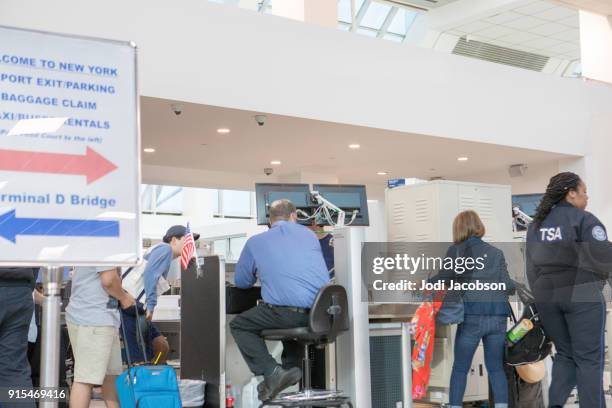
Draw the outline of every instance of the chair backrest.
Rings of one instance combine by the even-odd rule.
[[[349,330],[350,325],[350,321],[347,296],[346,290],[343,286],[335,284],[329,284],[320,289],[314,301],[310,314],[309,328],[315,334],[325,336],[329,341],[333,341],[337,337],[338,333]]]

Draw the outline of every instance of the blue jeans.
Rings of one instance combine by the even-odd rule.
[[[134,363],[153,362],[157,358],[153,354],[153,350],[152,343],[155,338],[161,336],[161,334],[156,326],[149,322],[147,322],[147,332],[142,333],[146,351],[146,358],[141,346],[140,338],[138,336],[138,332],[136,327],[137,323],[136,315],[134,311],[128,309],[128,311],[122,310],[124,327],[126,333],[127,339],[124,339],[124,346],[127,346],[129,353],[131,362]],[[139,313],[140,319],[144,319],[146,311],[141,307],[139,307]],[[123,337],[123,329],[121,332]]]
[[[482,339],[484,347],[485,364],[494,395],[495,407],[500,408],[506,407],[508,403],[508,385],[504,369],[504,359],[505,337],[507,326],[507,317],[494,315],[465,315],[464,322],[458,326],[454,348],[454,360],[450,383],[449,403],[453,407],[462,407],[468,373],[470,369],[473,357],[480,341]]]

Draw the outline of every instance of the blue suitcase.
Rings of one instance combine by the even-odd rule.
[[[116,387],[121,408],[181,408],[180,394],[176,374],[173,368],[167,365],[151,365],[133,366],[131,362],[128,347],[125,347],[128,366],[128,370],[121,374],[116,381]],[[137,333],[143,353],[147,359],[143,336],[137,323]],[[121,312],[122,328],[124,340],[127,338],[123,323],[123,316]]]
[[[181,404],[178,385],[175,372],[172,367],[165,365],[155,366],[150,365],[132,367],[118,377],[116,381],[116,386],[121,408],[147,408],[151,407],[160,408],[181,408]]]

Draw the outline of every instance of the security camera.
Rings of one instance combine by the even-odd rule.
[[[182,106],[174,104],[173,105],[172,103],[171,108],[173,112],[176,116],[180,116],[183,112],[183,110]]]
[[[269,175],[273,174],[273,170],[274,171],[273,168],[264,168],[264,174],[267,176],[271,176]]]
[[[255,115],[254,118],[259,126],[264,126],[265,124],[266,119],[266,115]]]
[[[508,171],[510,177],[519,177],[523,176],[526,172],[528,168],[528,166],[524,164],[515,164],[509,166]]]

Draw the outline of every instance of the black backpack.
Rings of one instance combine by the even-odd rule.
[[[551,353],[552,345],[551,339],[545,333],[534,302],[526,304],[521,319],[529,319],[533,323],[533,327],[524,337],[514,344],[506,339],[505,356],[505,363],[511,366],[517,366],[537,362],[543,360]],[[516,324],[517,320],[512,311],[512,319]]]

